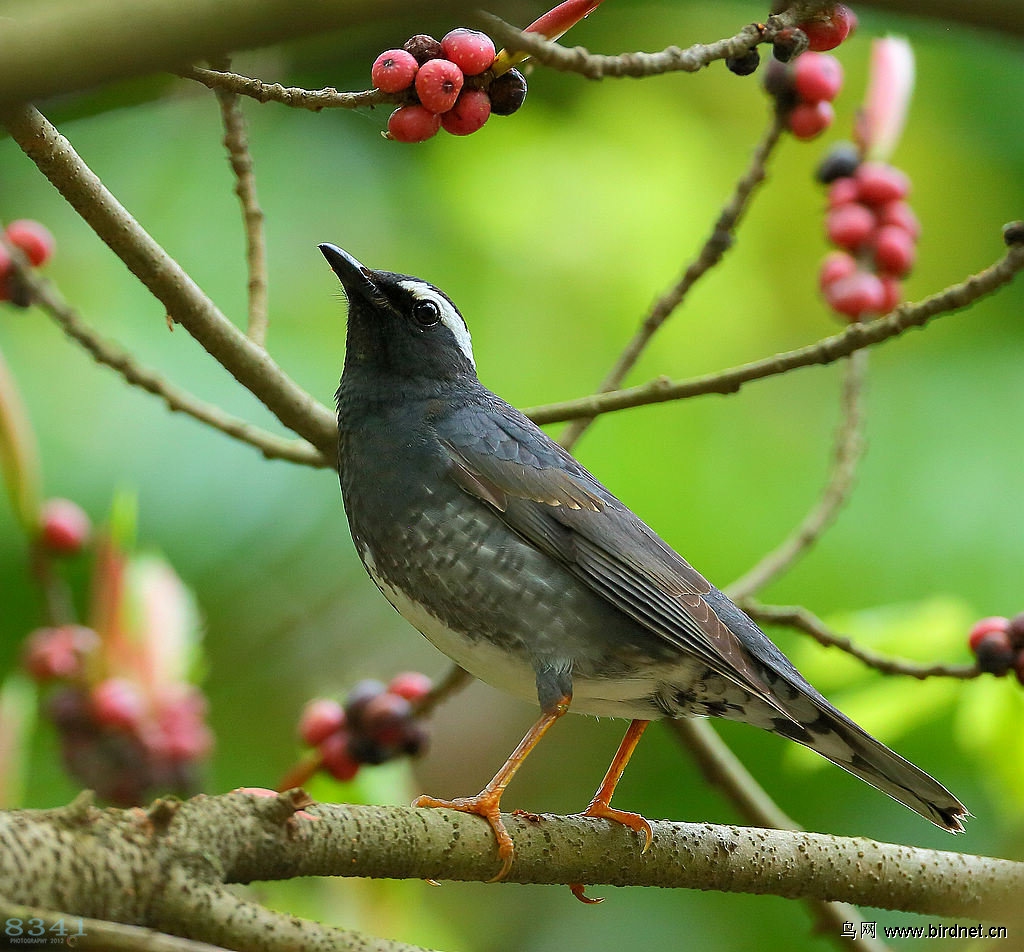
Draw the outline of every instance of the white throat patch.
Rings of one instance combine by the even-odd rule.
[[[442,323],[451,332],[463,354],[475,370],[475,366],[471,337],[465,322],[461,315],[444,295],[431,285],[418,280],[406,280],[399,282],[399,286],[405,289],[416,299],[433,301],[439,308]]]

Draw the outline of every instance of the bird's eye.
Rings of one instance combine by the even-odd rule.
[[[437,303],[428,299],[416,301],[413,307],[412,313],[415,320],[420,326],[425,328],[435,325],[439,323],[441,314],[440,309]]]

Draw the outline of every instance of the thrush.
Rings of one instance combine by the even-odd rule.
[[[935,779],[876,740],[826,700],[752,621],[538,426],[479,382],[467,322],[442,290],[414,276],[369,269],[334,244],[319,247],[342,284],[349,303],[344,369],[337,395],[341,491],[354,545],[370,577],[392,605],[437,648],[481,681],[540,705],[540,717],[490,783],[477,796],[444,801],[422,796],[416,803],[477,813],[488,821],[497,837],[501,879],[511,868],[514,845],[500,817],[500,797],[520,764],[555,721],[567,712],[631,719],[630,727],[585,815],[612,819],[639,831],[649,847],[652,828],[642,816],[609,805],[616,784],[647,724],[653,719],[710,716],[747,723],[804,745],[950,832],[962,832],[967,809]]]

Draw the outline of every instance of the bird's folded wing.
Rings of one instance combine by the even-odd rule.
[[[718,617],[702,596],[712,591],[712,585],[609,492],[570,455],[510,407],[502,414],[466,414],[463,420],[452,418],[439,434],[450,459],[449,475],[463,490],[489,504],[514,531],[560,564],[602,597],[673,646],[702,660],[709,668],[737,682],[777,709],[769,687],[737,637]]]

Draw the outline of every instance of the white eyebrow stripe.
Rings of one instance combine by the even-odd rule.
[[[417,300],[430,300],[438,305],[443,323],[453,335],[460,349],[475,370],[476,365],[472,347],[471,335],[462,316],[450,301],[438,290],[425,282],[414,280],[399,281],[399,286],[405,289]]]

